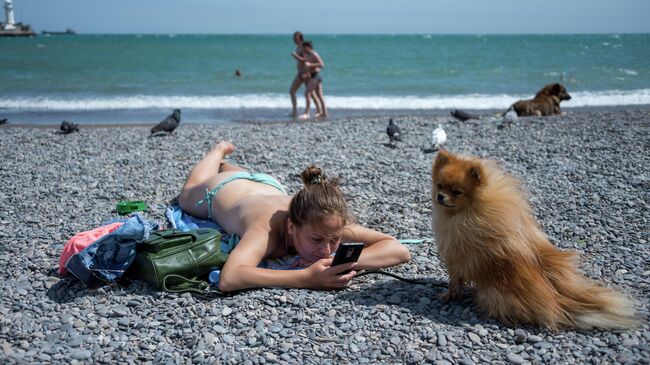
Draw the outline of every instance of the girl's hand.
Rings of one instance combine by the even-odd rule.
[[[307,274],[307,284],[309,288],[320,289],[339,289],[347,287],[350,281],[356,274],[355,270],[343,275],[336,275],[340,272],[353,269],[357,264],[356,262],[352,262],[336,266],[336,268],[331,267],[331,265],[333,258],[325,258],[314,263],[305,270]]]

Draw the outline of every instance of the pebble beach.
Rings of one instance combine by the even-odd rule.
[[[385,130],[389,118],[365,117],[320,122],[246,123],[219,125],[182,124],[172,136],[150,137],[149,127],[84,127],[77,133],[63,135],[50,128],[0,126],[0,182],[0,363],[17,364],[27,363],[284,364],[422,364],[570,364],[650,364],[650,326],[647,319],[650,300],[650,108],[626,108],[592,111],[573,111],[561,116],[520,118],[504,129],[486,112],[481,120],[460,122],[444,115],[400,115],[393,118],[403,130],[403,141],[390,148]],[[122,200],[145,200],[151,209],[143,215],[166,226],[165,207],[177,196],[191,168],[213,145],[225,138],[237,146],[229,162],[276,177],[292,195],[301,187],[299,173],[310,164],[320,165],[326,174],[341,176],[343,191],[358,223],[403,239],[424,239],[423,243],[409,245],[412,261],[386,271],[425,282],[419,285],[375,275],[360,276],[344,291],[324,291],[268,288],[248,291],[211,301],[160,292],[138,281],[127,287],[116,285],[90,290],[75,281],[57,274],[59,256],[64,243],[73,235],[99,226],[116,216],[115,205]],[[482,316],[468,294],[462,301],[443,304],[437,297],[446,290],[447,274],[438,258],[431,228],[431,164],[435,154],[431,149],[430,133],[441,124],[449,136],[445,146],[449,151],[494,159],[522,181],[541,226],[557,247],[581,252],[581,272],[632,297],[639,318],[638,327],[625,331],[550,331],[532,326],[510,326]]]

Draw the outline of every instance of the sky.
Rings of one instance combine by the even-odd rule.
[[[272,0],[113,0],[109,1],[87,0],[13,0],[16,20],[29,24],[38,32],[42,30],[63,30],[69,27],[80,33],[180,34],[185,33],[220,34],[287,34],[297,30],[310,34],[523,34],[590,33],[650,33],[650,0],[411,0],[306,0],[302,1]]]

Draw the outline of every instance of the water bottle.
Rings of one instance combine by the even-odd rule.
[[[210,283],[214,285],[218,285],[219,284],[220,274],[220,270],[214,270],[212,271],[211,271],[208,278]]]

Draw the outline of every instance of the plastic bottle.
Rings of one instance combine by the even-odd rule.
[[[210,283],[214,285],[218,285],[220,277],[220,270],[215,270],[211,271],[208,278]]]

